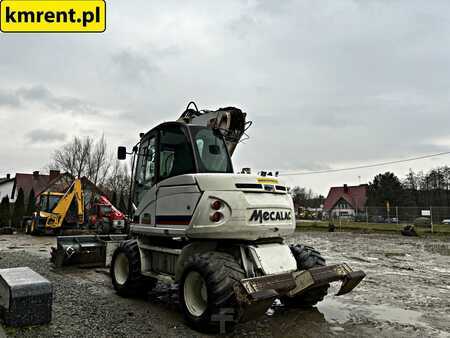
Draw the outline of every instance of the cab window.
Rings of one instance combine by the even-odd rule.
[[[138,202],[141,196],[145,191],[150,189],[152,185],[156,182],[156,137],[154,136],[142,142],[139,151],[137,158],[136,177],[136,196]]]
[[[228,173],[232,172],[232,168],[231,163],[225,143],[221,135],[209,128],[192,128],[192,132],[198,156],[199,170],[201,172],[205,172]]]
[[[166,126],[160,130],[160,168],[159,173],[161,181],[162,180],[169,177],[196,172],[193,155],[189,140],[183,131],[180,126]]]

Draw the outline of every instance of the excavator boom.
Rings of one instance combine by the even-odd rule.
[[[246,113],[239,109],[234,107],[221,108],[215,111],[209,110],[198,110],[196,105],[194,102],[190,102],[186,109],[177,121],[186,123],[187,124],[191,124],[205,126],[218,131],[223,135],[230,156],[232,156],[237,145],[245,135],[245,131],[251,126],[252,122],[250,121],[246,121]],[[190,108],[191,104],[195,109]]]

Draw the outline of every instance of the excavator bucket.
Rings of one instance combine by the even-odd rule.
[[[84,235],[82,236],[61,236],[57,237],[57,247],[52,247],[50,261],[57,267],[74,265],[86,267],[104,267],[109,265],[110,259],[113,251],[118,246],[120,242],[127,239],[129,235]]]

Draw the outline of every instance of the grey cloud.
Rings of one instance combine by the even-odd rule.
[[[57,111],[84,114],[77,121],[77,131],[108,128],[112,143],[137,138],[138,134],[165,120],[176,119],[189,100],[194,99],[202,109],[233,105],[243,108],[254,123],[249,132],[251,138],[240,146],[234,157],[235,167],[318,170],[347,164],[369,163],[441,151],[447,144],[434,145],[434,138],[449,140],[450,102],[448,98],[450,59],[450,22],[447,18],[450,8],[448,1],[317,1],[232,0],[214,3],[206,0],[194,3],[138,1],[134,8],[117,1],[111,7],[111,29],[100,35],[0,35],[2,49],[7,50],[0,66],[0,108],[13,116],[15,108],[33,103],[48,108],[47,117]],[[93,117],[96,106],[112,112],[117,118],[101,124]],[[339,176],[321,176],[319,184],[335,184]],[[19,165],[25,161],[18,155],[14,161]],[[62,98],[59,91],[66,93],[78,93]],[[314,178],[309,176],[306,185]]]
[[[27,140],[28,138],[31,143],[48,143],[58,141],[64,141],[66,138],[66,134],[53,130],[39,129],[35,129],[33,130],[32,130],[26,134]]]
[[[35,86],[23,87],[16,90],[16,96],[23,101],[36,102],[41,104],[57,112],[69,112],[75,115],[80,114],[84,114],[99,113],[94,107],[78,98],[69,96],[58,96],[53,94],[47,87],[40,85],[33,85]]]
[[[149,60],[144,56],[138,53],[128,50],[124,50],[119,52],[112,55],[113,66],[112,71],[114,72],[121,78],[129,83],[141,84],[143,82],[147,82],[156,71],[157,73],[157,66],[150,64]]]
[[[42,85],[33,85],[31,86],[21,87],[17,89],[8,91],[0,89],[0,106],[16,108],[21,107],[25,107],[30,103],[38,103],[56,112],[68,112],[75,115],[80,114],[85,114],[98,113],[98,111],[90,104],[78,98],[69,96],[58,96],[54,94],[46,87]]]
[[[15,107],[19,107],[21,104],[20,100],[14,93],[1,90],[0,91],[0,107],[2,106],[6,106],[14,108]]]

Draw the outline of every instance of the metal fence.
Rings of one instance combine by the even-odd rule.
[[[327,217],[325,212],[320,219],[325,220],[331,219],[343,222],[349,221],[354,222],[379,223],[415,224],[421,226],[430,226],[433,224],[450,224],[450,207],[370,207],[366,207],[361,210],[355,212],[341,211],[335,209],[331,217]]]

